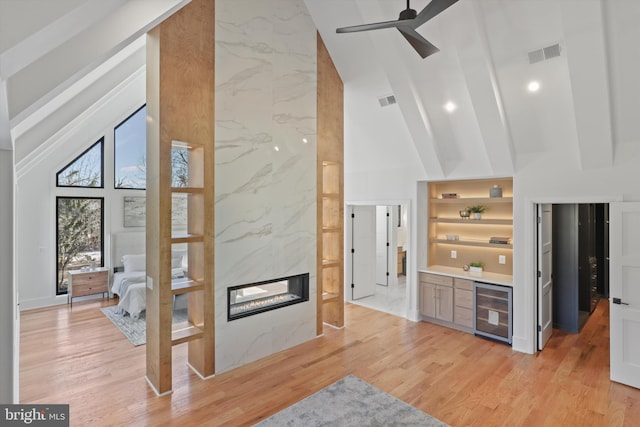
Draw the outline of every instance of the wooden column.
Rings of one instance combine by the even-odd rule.
[[[343,243],[344,231],[343,150],[344,140],[343,83],[319,34],[317,38],[317,189],[317,275],[318,279],[317,335],[322,334],[323,322],[336,327],[344,327],[344,256]]]
[[[214,0],[194,0],[148,33],[147,42],[147,233],[146,239],[147,261],[147,345],[147,380],[159,395],[171,392],[172,374],[172,345],[189,342],[189,365],[203,378],[214,374],[214,269],[213,264],[214,208]],[[189,261],[188,272],[189,283],[177,289],[171,285],[171,263],[172,245],[187,244]],[[179,193],[188,196],[188,229],[186,235],[172,235],[172,196]],[[188,155],[188,184],[184,187],[172,188],[172,150],[184,150]],[[174,295],[189,293],[188,315],[189,324],[172,333],[172,309]]]

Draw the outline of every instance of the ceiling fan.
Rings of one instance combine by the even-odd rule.
[[[389,28],[397,28],[404,37],[413,47],[423,59],[439,51],[439,49],[432,44],[418,33],[416,29],[458,1],[459,0],[432,0],[419,14],[415,10],[410,8],[410,0],[407,0],[407,5],[406,9],[400,12],[398,20],[344,27],[336,29],[336,33],[344,33],[357,32]]]

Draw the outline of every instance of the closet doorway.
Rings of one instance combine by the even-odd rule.
[[[609,205],[605,203],[553,203],[555,204],[538,204],[536,217],[538,234],[537,243],[538,297],[538,349],[541,350],[549,337],[549,327],[571,333],[579,333],[589,318],[600,299],[607,299],[609,295]]]
[[[348,301],[374,309],[403,317],[407,317],[407,266],[409,242],[408,221],[408,204],[395,205],[389,204],[369,204],[365,205],[347,205],[345,277],[345,296]]]

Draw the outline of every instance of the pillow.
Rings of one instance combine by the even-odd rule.
[[[136,255],[125,255],[122,257],[122,261],[124,268],[124,272],[133,272],[140,271],[144,272],[146,269],[146,254],[138,254]]]
[[[185,252],[183,251],[172,251],[171,268],[174,269],[178,268],[182,268],[183,257],[184,257]]]

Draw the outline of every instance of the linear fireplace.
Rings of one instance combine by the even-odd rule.
[[[295,304],[308,301],[309,297],[309,273],[292,276],[255,283],[236,286],[228,288],[228,301],[227,305],[228,321],[237,319]]]

